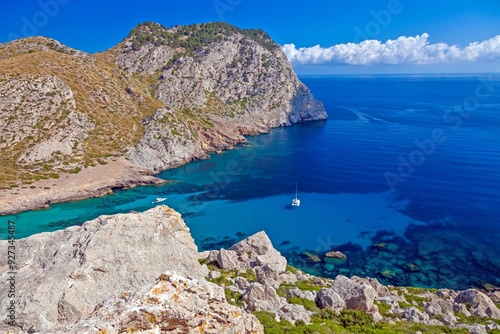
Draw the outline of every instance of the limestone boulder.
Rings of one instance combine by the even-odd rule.
[[[289,299],[293,297],[296,297],[310,300],[314,301],[316,299],[317,293],[314,291],[312,291],[302,290],[298,288],[292,288],[294,289],[289,289],[287,292],[287,299]]]
[[[246,305],[246,309],[252,311],[264,311],[274,313],[276,314],[286,302],[284,299],[279,296],[274,288],[256,282],[251,285],[243,295],[242,300]]]
[[[311,321],[310,315],[313,313],[308,311],[302,305],[292,304],[286,304],[279,310],[281,311],[279,314],[280,320],[286,320],[294,324],[298,320],[300,320],[307,324]]]
[[[404,319],[411,322],[422,323],[424,323],[430,320],[429,315],[428,315],[424,312],[421,311],[414,307],[408,307],[410,308],[406,308],[400,309],[400,313],[403,318]]]
[[[488,296],[481,292],[475,289],[468,289],[463,291],[462,291],[457,295],[455,299],[455,303],[460,303],[470,305],[468,308],[468,311],[475,315],[482,317],[488,317],[498,319],[500,319],[500,311],[494,303]]]
[[[239,293],[244,293],[250,286],[249,282],[244,278],[239,276],[234,279],[234,286],[236,287],[236,291],[241,292]]]
[[[276,289],[280,286],[281,282],[281,280],[278,272],[274,270],[274,268],[267,264],[263,266],[259,266],[255,267],[255,271],[257,279],[257,282],[261,283],[261,284],[270,286]]]
[[[337,293],[345,302],[347,309],[352,309],[364,311],[368,311],[372,310],[377,293],[373,287],[366,283],[356,280],[356,278],[350,279],[339,274],[333,282],[331,289]]]
[[[198,263],[198,250],[187,227],[179,214],[166,206],[158,206],[145,212],[102,216],[86,223],[59,231],[34,235],[16,242],[18,265],[16,280],[16,311],[20,331],[26,332],[30,330],[37,332],[48,333],[58,328],[65,327],[92,312],[96,305],[111,297],[132,289],[138,289],[151,282],[166,270],[172,270],[186,277],[204,278],[208,271]],[[0,257],[0,279],[5,282],[8,275],[7,257]],[[8,302],[7,284],[0,284],[0,303],[5,306]],[[14,330],[2,321],[0,325],[0,332]],[[7,309],[3,307],[0,310],[0,320],[6,319]],[[0,241],[0,248],[7,249],[7,241]]]
[[[91,314],[67,329],[64,333],[104,333],[113,334],[133,332],[148,333],[162,333],[166,332],[179,333],[263,333],[263,328],[255,316],[247,313],[237,307],[227,303],[222,288],[203,279],[187,278],[171,271],[167,271],[159,277],[155,283],[147,285],[139,290],[122,293],[101,303]]]
[[[342,311],[346,307],[346,303],[333,289],[327,288],[322,288],[317,294],[315,300],[318,305],[322,308],[329,307],[333,309],[338,312]]]
[[[494,302],[496,303],[500,303],[500,290],[496,290],[489,294],[490,299]]]
[[[237,270],[244,269],[244,264],[238,259],[238,255],[235,251],[222,249],[218,252],[217,259],[217,263],[219,267],[220,268],[224,270]]]
[[[228,249],[229,251],[233,251],[237,254],[243,268],[241,269],[251,268],[258,266],[263,266],[267,265],[279,274],[286,270],[287,260],[283,257],[279,251],[274,248],[271,241],[265,232],[261,231],[237,243]]]

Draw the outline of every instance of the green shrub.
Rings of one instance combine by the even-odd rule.
[[[242,295],[235,291],[228,289],[224,289],[225,293],[226,300],[231,304],[239,307],[243,307]]]
[[[79,167],[77,167],[71,170],[69,170],[69,173],[72,174],[78,174],[81,170],[81,168]]]
[[[357,328],[366,327],[370,328],[373,327],[373,318],[368,314],[364,312],[356,310],[350,310],[346,309],[342,311],[339,319],[342,326],[348,328],[353,327]]]
[[[296,296],[292,297],[287,301],[291,304],[293,304],[302,305],[306,310],[314,312],[318,312],[320,310],[314,301],[308,299],[296,297],[294,297]]]

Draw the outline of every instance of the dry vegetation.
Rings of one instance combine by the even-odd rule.
[[[2,168],[0,172],[0,188],[14,187],[28,184],[41,178],[58,177],[59,173],[68,172],[77,173],[81,168],[102,163],[114,156],[122,155],[141,138],[143,131],[140,121],[163,105],[148,93],[147,81],[142,81],[117,67],[107,54],[87,55],[65,47],[52,40],[38,37],[20,40],[0,46],[0,88],[9,84],[9,79],[30,81],[40,76],[55,76],[71,89],[75,103],[75,111],[87,115],[94,128],[88,131],[86,139],[76,144],[73,154],[54,154],[47,160],[25,163],[19,157],[37,143],[47,140],[55,131],[44,128],[44,124],[37,125],[42,131],[33,131],[14,145],[8,145],[0,150]],[[30,105],[25,103],[22,108],[18,108],[14,112],[4,109],[0,110],[0,118],[4,120],[18,119],[22,122]],[[53,130],[57,129],[57,122],[69,121],[62,117],[55,122],[51,122]],[[61,116],[67,116],[71,110],[66,110]],[[8,121],[2,123],[8,127]]]

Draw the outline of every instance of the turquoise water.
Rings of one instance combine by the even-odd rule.
[[[215,249],[228,246],[260,230],[265,230],[277,248],[286,255],[290,263],[314,274],[333,277],[337,274],[371,276],[389,284],[458,288],[481,285],[485,283],[500,285],[500,220],[497,214],[500,203],[500,116],[500,97],[497,91],[484,98],[466,118],[452,109],[470,102],[481,79],[475,76],[439,77],[395,76],[391,77],[301,77],[317,98],[323,101],[330,116],[329,120],[273,130],[270,134],[250,138],[246,145],[158,175],[173,182],[165,185],[134,188],[101,198],[54,205],[49,209],[29,212],[0,218],[0,234],[5,239],[7,219],[16,221],[18,238],[45,231],[50,231],[81,223],[102,214],[147,210],[156,197],[168,197],[164,203],[181,212],[200,249]],[[431,154],[425,154],[411,173],[398,173],[401,159],[418,158],[416,141],[426,142],[438,128],[447,139],[436,144]],[[349,257],[345,263],[327,263],[322,260],[323,252],[340,249]],[[297,181],[301,207],[290,207]],[[391,187],[386,178],[388,172],[401,178]]]

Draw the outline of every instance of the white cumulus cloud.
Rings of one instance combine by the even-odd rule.
[[[438,43],[430,44],[427,32],[413,37],[402,36],[394,40],[388,40],[384,43],[377,40],[367,40],[357,43],[340,44],[325,48],[318,45],[311,47],[302,47],[298,48],[293,44],[286,44],[282,46],[283,51],[292,64],[316,64],[333,63],[355,65],[394,64],[431,64],[462,61],[471,62],[500,60],[500,35],[485,41],[472,43],[463,48],[445,43]]]

